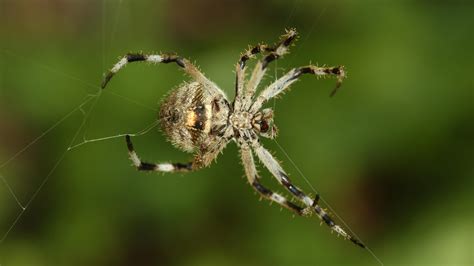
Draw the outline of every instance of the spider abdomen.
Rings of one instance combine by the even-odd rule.
[[[162,129],[172,143],[177,147],[188,152],[193,152],[196,148],[200,148],[203,142],[208,140],[213,135],[217,135],[221,132],[224,132],[227,126],[227,119],[229,112],[229,106],[226,100],[220,95],[213,95],[208,93],[203,84],[196,82],[183,84],[174,90],[165,98],[160,107],[159,118]]]

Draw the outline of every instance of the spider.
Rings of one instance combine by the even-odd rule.
[[[319,195],[312,199],[290,181],[289,177],[272,154],[261,145],[259,138],[260,136],[272,139],[276,137],[276,127],[273,122],[273,112],[271,108],[262,109],[263,105],[269,100],[285,91],[305,73],[321,77],[332,76],[337,78],[337,84],[331,95],[339,88],[345,75],[343,66],[329,67],[320,67],[312,65],[294,68],[265,88],[257,96],[256,91],[270,63],[285,55],[298,35],[295,29],[289,29],[281,36],[279,42],[272,46],[261,44],[251,47],[241,55],[236,67],[235,98],[231,103],[222,90],[189,61],[175,54],[162,53],[158,54],[130,53],[119,60],[106,75],[101,87],[105,88],[113,76],[129,63],[141,61],[153,63],[175,63],[191,77],[192,82],[185,82],[172,91],[163,101],[159,113],[159,119],[162,129],[174,146],[184,151],[194,153],[194,159],[187,163],[150,163],[141,160],[134,149],[130,136],[126,136],[129,157],[139,171],[182,172],[192,171],[209,166],[232,139],[240,147],[241,158],[248,181],[256,192],[264,198],[274,202],[302,216],[308,216],[314,213],[333,231],[359,246],[364,247],[362,243],[339,226],[318,203]],[[253,152],[269,171],[300,203],[299,205],[274,192],[262,185],[255,165]],[[257,61],[250,78],[246,81],[246,64],[249,59],[255,58],[257,54],[262,54],[262,59]]]

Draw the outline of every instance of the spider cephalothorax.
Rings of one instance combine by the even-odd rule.
[[[240,147],[243,165],[249,183],[262,197],[275,202],[299,215],[315,214],[334,231],[358,245],[364,247],[362,243],[339,226],[318,203],[319,197],[311,198],[291,182],[287,174],[270,152],[263,147],[259,140],[259,136],[275,138],[277,131],[273,121],[273,110],[261,108],[268,100],[282,93],[303,74],[311,74],[320,77],[333,76],[337,78],[337,89],[345,76],[344,67],[319,67],[312,65],[294,68],[258,93],[256,91],[270,63],[287,53],[289,47],[296,38],[297,34],[293,29],[287,31],[276,45],[270,46],[263,44],[256,45],[242,54],[236,66],[235,98],[231,103],[220,88],[206,77],[189,61],[176,55],[168,54],[149,55],[140,53],[127,54],[107,74],[102,85],[103,89],[120,69],[130,62],[143,61],[154,63],[175,63],[191,77],[192,82],[183,84],[172,91],[162,102],[159,114],[159,118],[163,131],[174,145],[185,151],[195,153],[194,159],[188,163],[149,163],[141,161],[135,151],[128,135],[126,139],[130,158],[138,170],[168,172],[195,170],[210,165],[231,139]],[[298,205],[265,187],[260,183],[253,156],[254,152],[271,174],[304,206]],[[249,80],[245,80],[246,63],[250,58],[255,58],[258,53],[264,55],[256,64]]]

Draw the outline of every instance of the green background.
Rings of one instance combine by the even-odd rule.
[[[385,265],[473,265],[474,92],[473,72],[474,68],[474,5],[468,1],[257,1],[208,0],[200,1],[62,0],[50,1],[0,0],[0,230],[0,265],[380,265],[371,254],[334,235],[315,218],[301,218],[259,199],[246,181],[235,144],[231,143],[211,167],[189,174],[149,174],[137,172],[130,164],[123,137],[85,144],[67,152],[69,146],[91,139],[137,132],[156,120],[159,102],[166,93],[187,78],[175,65],[130,64],[97,96],[102,76],[122,55],[130,51],[175,52],[192,60],[232,98],[235,64],[241,52],[251,44],[275,42],[286,27],[295,27],[301,35],[289,54],[272,65],[265,79],[264,86],[293,67],[310,63],[322,65],[345,65],[348,77],[334,98],[328,96],[336,81],[306,76],[292,86],[292,90],[268,105],[275,108],[275,121],[280,131],[277,141],[331,207],[368,246]],[[136,149],[142,158],[152,161],[185,161],[192,156],[173,148],[160,132],[154,129],[147,134],[134,138]],[[273,152],[298,186],[314,195],[312,189],[274,141],[265,139],[262,143]],[[263,183],[278,191],[284,192],[264,168],[259,166]],[[38,137],[22,154],[14,155]]]

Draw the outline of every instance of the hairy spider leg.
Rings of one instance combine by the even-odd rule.
[[[120,59],[109,71],[106,75],[102,83],[101,87],[105,88],[114,75],[125,66],[129,63],[134,62],[139,62],[143,61],[153,63],[175,63],[179,66],[191,77],[198,82],[202,84],[207,87],[220,91],[220,89],[211,81],[204,76],[198,69],[198,68],[187,60],[174,54],[153,54],[133,53],[129,53]]]
[[[297,34],[296,30],[290,29],[281,37],[281,41],[275,49],[261,60],[259,60],[255,66],[251,76],[246,86],[246,97],[253,99],[255,92],[263,77],[266,72],[268,65],[275,60],[280,58],[289,51],[289,47],[296,38]],[[247,101],[244,107],[245,111],[249,109],[252,101]]]
[[[255,112],[259,110],[265,102],[283,92],[293,83],[297,81],[300,76],[304,74],[312,74],[318,77],[334,76],[337,78],[337,82],[336,89],[341,85],[342,81],[345,77],[345,72],[343,66],[330,67],[318,67],[313,65],[309,65],[304,67],[294,68],[288,72],[283,76],[274,82],[264,89],[256,99],[251,108],[250,107],[250,112]],[[336,91],[334,91],[330,94],[332,94]]]
[[[294,29],[286,30],[286,33],[280,37],[280,42],[272,48],[264,44],[260,44],[248,50],[241,56],[236,68],[236,95],[234,107],[235,110],[247,110],[250,106],[252,99],[257,87],[264,75],[267,67],[269,63],[279,58],[288,52],[288,49],[292,42],[296,39],[297,33]],[[246,85],[244,87],[246,61],[261,52],[269,53],[262,59],[257,62],[250,78]]]
[[[275,49],[271,47],[266,44],[258,44],[253,47],[246,50],[241,56],[236,66],[236,73],[235,92],[235,96],[234,100],[233,105],[234,110],[240,110],[244,91],[246,66],[246,62],[250,59],[256,57],[254,56],[260,53],[274,51]]]
[[[274,157],[256,140],[252,144],[253,148],[257,155],[260,160],[269,171],[278,181],[282,185],[291,193],[303,203],[307,206],[306,211],[314,211],[319,218],[331,229],[346,239],[348,239],[358,246],[365,248],[365,246],[357,239],[346,232],[341,226],[337,225],[334,221],[325,210],[318,205],[319,195],[316,195],[315,200],[312,199],[308,196],[300,189],[294,185],[293,185],[288,176]]]
[[[126,139],[128,151],[130,159],[133,163],[137,170],[144,171],[168,172],[188,172],[196,169],[193,166],[193,162],[181,163],[151,163],[142,161],[138,156],[131,141],[130,135],[126,135]]]
[[[264,198],[277,203],[282,206],[294,212],[299,215],[304,215],[304,208],[297,205],[288,200],[281,195],[272,191],[265,187],[259,182],[259,177],[255,165],[253,157],[251,148],[246,143],[241,146],[241,157],[244,168],[249,184]]]

